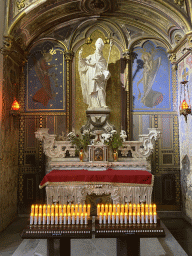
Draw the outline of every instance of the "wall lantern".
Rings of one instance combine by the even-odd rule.
[[[12,104],[10,114],[15,115],[19,115],[20,113],[20,106],[17,100],[15,99]]]
[[[191,114],[191,109],[189,93],[188,86],[188,81],[183,81],[181,82],[180,97],[180,115],[184,115],[186,123],[187,123],[187,118],[188,114]]]

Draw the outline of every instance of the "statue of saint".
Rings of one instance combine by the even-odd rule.
[[[87,108],[92,109],[99,109],[104,108],[104,109],[108,108],[106,105],[106,87],[107,81],[110,77],[110,73],[108,70],[108,65],[104,57],[103,58],[103,53],[102,51],[104,47],[104,43],[102,39],[98,38],[95,44],[96,48],[95,53],[91,55],[84,59],[81,55],[82,55],[82,49],[80,50],[79,55],[79,72],[80,78],[83,97],[85,103],[90,107]]]

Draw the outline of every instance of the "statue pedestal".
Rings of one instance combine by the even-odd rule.
[[[81,130],[82,134],[84,130],[88,130],[92,131],[99,130],[103,131],[103,133],[107,133],[115,129],[114,125],[110,124],[109,119],[110,114],[111,110],[109,109],[105,109],[101,108],[96,110],[89,109],[86,111],[87,119],[87,123],[83,126],[82,126]]]

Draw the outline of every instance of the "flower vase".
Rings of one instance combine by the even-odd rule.
[[[80,162],[83,162],[84,154],[83,150],[80,150],[79,155]]]
[[[115,163],[118,159],[118,150],[114,150],[113,153],[113,159]]]

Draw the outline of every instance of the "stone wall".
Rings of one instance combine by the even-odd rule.
[[[180,114],[179,119],[179,123],[180,151],[180,155],[181,183],[182,205],[182,209],[184,214],[187,218],[188,220],[192,221],[192,164],[191,166],[192,160],[192,129],[191,131],[192,123],[192,116],[190,115],[187,116],[187,123],[185,120],[184,116]],[[179,84],[178,93],[178,105],[180,104],[180,100],[181,100],[182,102],[182,98],[180,99],[181,89],[181,85],[180,82],[184,80],[188,80],[189,92],[190,100],[192,100],[192,54],[188,54],[185,59],[180,62],[178,66],[178,86]],[[189,105],[189,100],[188,103]]]
[[[10,114],[11,106],[15,97],[18,99],[19,93],[19,84],[20,66],[17,62],[17,58],[12,56],[11,57],[11,52],[4,52],[4,55],[0,53],[0,121],[0,186],[0,231],[6,228],[9,224],[15,217],[17,213],[17,197],[18,175],[18,148],[19,122],[18,117],[14,116]],[[4,5],[5,1],[0,1],[0,20],[1,24],[0,29],[0,48],[4,47],[3,46],[4,25],[4,11],[5,7]]]

